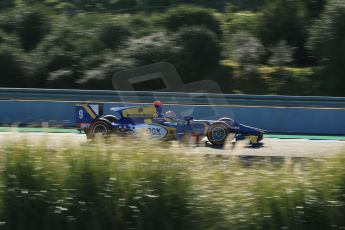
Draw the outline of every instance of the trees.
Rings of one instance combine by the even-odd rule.
[[[244,31],[243,31],[235,33],[231,37],[230,45],[229,49],[228,54],[227,56],[244,66],[248,66],[255,65],[259,64],[262,58],[262,57],[265,53],[265,48],[258,39],[249,33]]]
[[[309,43],[310,49],[306,48],[311,22],[320,15],[327,0],[272,0],[263,5],[264,0],[231,1],[231,5],[226,1],[191,0],[52,0],[0,0],[0,15],[1,77],[0,86],[29,85],[33,87],[100,88],[109,88],[111,75],[119,70],[165,61],[175,65],[184,82],[191,82],[206,79],[219,80],[224,87],[226,81],[235,82],[234,78],[261,78],[260,67],[270,69],[276,81],[285,84],[278,74],[288,67],[319,65],[316,69],[322,69],[319,74],[330,78],[312,78],[329,83],[322,85],[327,95],[329,91],[340,96],[344,69],[343,45],[342,4],[341,0],[331,0],[321,18],[313,27]],[[258,92],[251,89],[242,92]],[[280,93],[275,88],[270,92]],[[289,71],[280,75],[290,75]],[[262,88],[262,94],[268,88]],[[258,86],[254,82],[253,89]],[[227,92],[233,90],[228,87]],[[9,79],[4,81],[6,75]]]
[[[324,67],[319,73],[321,76],[324,83],[322,87],[329,94],[345,96],[345,87],[344,89],[345,81],[345,2],[341,0],[330,0],[326,6],[325,10],[321,15],[320,19],[316,21],[311,30],[311,35],[309,41],[310,48],[319,61]]]
[[[112,80],[114,73],[124,70],[128,70],[129,69],[134,68],[134,61],[129,58],[122,58],[116,57],[116,54],[106,56],[104,61],[100,65],[95,68],[86,70],[84,76],[77,80],[77,84],[79,88],[88,89],[109,89],[109,90],[113,89]]]
[[[14,4],[14,0],[1,0],[0,3],[0,11],[9,7],[12,7]]]
[[[219,67],[219,63],[221,56],[221,48],[219,42],[216,35],[210,30],[206,28],[202,27],[184,27],[177,32],[176,37],[177,44],[181,47],[179,59],[177,67],[181,74],[184,81],[187,82],[191,82],[196,81],[201,79],[210,72]]]
[[[22,46],[25,50],[31,50],[37,46],[37,45],[49,31],[48,19],[47,18],[44,14],[38,11],[31,11],[33,12],[24,13],[24,15],[20,16],[20,18],[17,23],[17,28],[18,33]]]
[[[120,52],[120,55],[133,59],[137,65],[146,65],[164,61],[171,63],[176,67],[185,82],[191,82],[199,80],[219,66],[220,55],[221,53],[219,42],[216,35],[211,31],[203,27],[183,27],[175,33],[169,33],[169,34],[160,32],[144,37],[130,39],[127,43],[127,48]]]
[[[167,27],[170,31],[176,31],[183,27],[190,26],[202,26],[212,31],[217,35],[220,36],[222,33],[220,25],[220,21],[215,17],[212,10],[204,8],[186,5],[182,5],[180,6],[171,8],[163,17],[163,22],[162,20],[163,25]]]
[[[43,9],[35,8],[25,8],[26,6],[23,6],[24,8],[12,9],[6,12],[0,16],[0,28],[6,32],[18,36],[21,46],[25,51],[29,51],[35,48],[42,40],[44,36],[48,34],[51,27],[49,17],[45,14]]]
[[[145,65],[152,64],[158,62],[164,61],[171,62],[175,59],[178,51],[180,49],[175,42],[174,37],[162,32],[157,32],[159,33],[154,33],[150,35],[139,38],[133,38],[129,39],[125,46],[126,48],[120,52],[121,56],[129,57],[135,61],[137,65]]]
[[[308,10],[303,1],[297,0],[273,0],[268,3],[263,10],[263,13],[258,33],[260,38],[266,46],[272,46],[283,40],[286,41],[288,46],[295,47],[294,56],[295,64],[300,65],[308,65],[312,61],[309,59],[309,55],[305,45],[308,35],[307,25],[310,20],[308,17]]]
[[[22,61],[20,50],[18,50],[14,48],[2,45],[0,45],[0,68],[1,72],[0,77],[0,86],[3,87],[25,87],[25,81],[23,59]]]
[[[111,49],[116,48],[122,44],[127,38],[129,38],[132,33],[129,28],[129,24],[122,23],[116,22],[118,23],[107,23],[103,25],[99,33],[98,37],[100,41],[103,44],[104,48],[108,48]]]
[[[270,48],[270,52],[272,53],[268,61],[268,63],[274,66],[283,66],[291,62],[292,62],[293,58],[292,59],[293,51],[294,50],[291,46],[290,48],[285,41],[280,41],[278,44]]]

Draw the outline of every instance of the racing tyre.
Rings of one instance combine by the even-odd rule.
[[[223,118],[218,119],[218,121],[228,122],[229,121],[234,121],[232,119],[227,117],[223,117]]]
[[[118,121],[119,120],[116,116],[112,115],[107,115],[105,116],[104,116],[101,118],[107,120],[112,123]]]
[[[224,122],[216,122],[212,124],[211,124],[209,128],[208,127],[207,136],[208,139],[213,145],[218,146],[223,146],[225,143],[228,136],[230,132],[230,129],[228,125]]]
[[[93,123],[92,124],[88,130],[88,138],[93,139],[97,137],[99,137],[106,138],[110,136],[112,132],[112,127],[110,121],[109,121],[105,119],[101,119],[103,120],[98,120]]]
[[[234,120],[230,118],[226,117],[222,117],[224,118],[221,118],[217,121],[225,122],[227,125],[232,126],[234,122]]]

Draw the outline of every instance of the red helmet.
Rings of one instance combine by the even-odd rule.
[[[159,107],[163,105],[164,104],[160,101],[154,101],[153,103],[155,107]]]

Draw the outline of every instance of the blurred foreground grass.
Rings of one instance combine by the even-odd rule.
[[[0,167],[1,171],[0,188],[0,229],[177,229],[345,229],[345,157],[341,155],[332,158],[300,160],[296,162],[287,160],[282,164],[278,165],[265,161],[257,162],[249,165],[242,162],[237,158],[208,157],[195,154],[193,149],[184,148],[174,144],[159,144],[155,142],[147,142],[120,140],[114,143],[89,143],[80,145],[67,141],[61,146],[54,145],[43,138],[41,142],[11,140],[0,146]]]

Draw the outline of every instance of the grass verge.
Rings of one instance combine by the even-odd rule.
[[[13,140],[1,145],[0,163],[1,175],[0,184],[0,228],[7,229],[168,229],[345,229],[345,157],[341,155],[331,158],[309,160],[289,161],[279,166],[263,161],[248,165],[235,158],[206,157],[192,154],[193,150],[173,144],[158,144],[154,142],[144,142],[129,140],[119,140],[114,143],[106,143],[102,142],[77,145],[67,141],[61,147],[44,141],[35,143]]]

